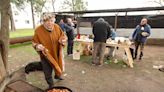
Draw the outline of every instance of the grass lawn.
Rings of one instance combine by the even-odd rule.
[[[10,36],[8,37],[13,38],[18,37],[31,36],[34,34],[34,29],[17,29],[16,31],[12,32],[10,30],[10,35],[9,33]]]

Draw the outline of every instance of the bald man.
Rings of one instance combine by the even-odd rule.
[[[72,56],[73,52],[73,47],[74,41],[73,43],[74,35],[74,26],[73,22],[71,18],[67,18],[67,22],[64,27],[65,27],[66,34],[68,38],[67,52],[68,57],[69,56]]]
[[[151,33],[151,28],[149,24],[146,23],[148,22],[147,18],[143,18],[140,23],[139,26],[138,24],[134,31],[132,35],[132,40],[134,41],[135,45],[135,54],[133,58],[136,59],[137,57],[138,47],[140,47],[140,51],[139,60],[141,60],[143,56],[143,53],[144,45],[147,39],[147,37],[149,37]]]

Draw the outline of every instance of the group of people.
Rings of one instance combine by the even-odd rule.
[[[114,40],[116,36],[116,32],[114,31],[109,23],[102,18],[100,18],[93,24],[93,28],[92,31],[94,35],[94,41],[93,45],[94,43],[93,57],[92,64],[95,65],[102,66],[103,64],[104,54],[106,46],[105,43],[106,45],[106,40],[109,38],[113,40]],[[151,33],[151,28],[149,24],[148,23],[147,24],[148,20],[147,18],[143,18],[140,23],[141,24],[137,25],[133,33],[132,34],[132,39],[131,39],[135,46],[134,51],[135,49],[134,53],[131,53],[133,57],[133,59],[137,59],[138,51],[139,46],[140,48],[139,60],[141,60],[143,56],[143,51],[145,43],[146,43],[147,37],[149,37]],[[111,57],[114,50],[114,48],[112,47],[110,47],[110,51],[107,57],[107,58]]]
[[[71,18],[67,18],[66,23],[61,20],[59,24],[57,24],[53,21],[55,21],[55,17],[53,14],[49,13],[45,13],[41,16],[42,24],[35,29],[35,33],[32,40],[32,44],[34,48],[38,53],[40,56],[41,62],[43,69],[43,73],[44,71],[45,78],[50,88],[54,86],[53,78],[59,80],[63,80],[62,76],[61,78],[62,73],[59,72],[56,67],[57,67],[50,62],[51,60],[55,60],[56,64],[58,64],[58,65],[62,72],[64,71],[64,66],[63,51],[62,51],[65,46],[66,42],[68,42],[67,51],[67,55],[69,56],[73,54],[73,49],[74,29],[74,25]],[[116,36],[116,34],[111,25],[102,18],[100,18],[93,24],[93,28],[92,31],[94,36],[93,49],[93,57],[92,64],[101,66],[102,65],[103,65],[104,54],[106,46],[106,40],[109,38],[114,39]],[[150,35],[150,27],[147,23],[147,19],[145,18],[144,17],[141,21],[140,25],[137,26],[132,36],[133,40],[135,44],[136,49],[135,51],[135,55],[134,59],[138,58],[137,57],[137,52],[139,45],[141,49],[140,54],[140,58],[138,59],[141,59],[143,55],[143,51],[144,45],[148,36]],[[56,76],[52,77],[52,73],[53,69],[55,73],[55,75]],[[45,56],[45,51],[48,51],[49,55]],[[111,46],[111,50],[110,54],[111,53],[113,49]]]
[[[74,36],[74,28],[76,27],[71,18],[67,18],[66,20],[66,24],[63,19],[60,20],[59,25],[63,31],[64,32],[66,33],[68,40],[67,50],[67,54],[68,56],[72,56],[73,52],[73,48],[74,40],[73,42]]]

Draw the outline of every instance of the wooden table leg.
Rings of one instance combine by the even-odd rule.
[[[129,48],[124,48],[128,59],[129,66],[132,68],[133,68],[133,59]]]
[[[116,52],[117,47],[115,45],[114,50],[112,54],[112,57],[114,57]]]

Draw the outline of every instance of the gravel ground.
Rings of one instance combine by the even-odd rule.
[[[116,55],[116,57],[120,62],[116,64],[114,63],[109,62],[109,59],[102,67],[94,66],[91,65],[91,56],[82,56],[80,61],[73,61],[71,57],[65,57],[66,66],[66,70],[64,74],[63,75],[64,80],[62,81],[58,81],[54,80],[56,86],[64,86],[68,87],[74,91],[72,92],[163,92],[164,90],[164,78],[164,73],[157,70],[158,69],[153,69],[153,65],[164,65],[164,47],[150,46],[146,46],[143,60],[140,62],[136,59],[134,63],[134,68],[130,68],[123,63],[121,62],[122,56],[124,52],[122,49],[117,50]],[[31,44],[27,44],[27,45],[15,47],[10,49],[9,54],[9,69],[11,73],[14,70],[16,70],[30,62],[37,61],[39,61],[39,58],[37,54],[33,49],[31,46]],[[44,79],[44,76],[42,72],[33,72],[26,76],[27,77],[27,81],[35,86],[45,89],[47,88],[47,85]]]

